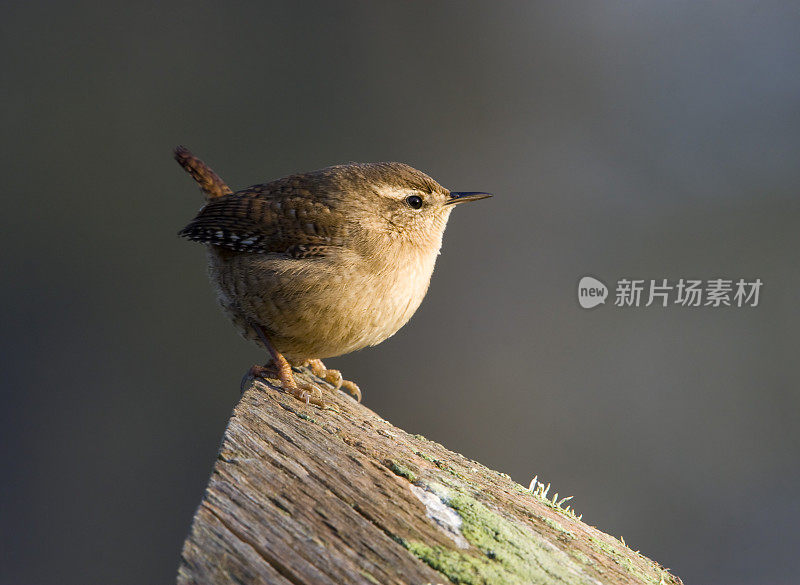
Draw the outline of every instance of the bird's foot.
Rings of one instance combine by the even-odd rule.
[[[299,400],[308,404],[313,404],[320,407],[325,406],[322,396],[321,390],[315,386],[302,381],[299,385],[290,369],[281,368],[273,363],[265,365],[256,365],[252,366],[242,380],[242,391],[244,391],[250,379],[260,378],[278,380],[284,390]]]
[[[306,364],[313,375],[327,382],[333,386],[335,390],[341,390],[349,394],[360,403],[362,394],[358,385],[351,381],[343,379],[342,373],[338,370],[326,368],[321,359],[310,359]]]
[[[259,324],[251,323],[253,328],[270,354],[272,360],[267,366],[252,366],[247,375],[254,377],[268,377],[277,378],[281,383],[282,388],[300,401],[321,407],[325,406],[320,389],[310,384],[303,382],[301,388],[294,376],[290,365],[284,356],[275,348],[266,332]]]

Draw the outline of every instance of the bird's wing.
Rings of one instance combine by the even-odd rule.
[[[346,227],[342,216],[313,196],[310,191],[287,180],[261,185],[257,185],[241,191],[211,199],[179,234],[191,240],[242,252],[267,253],[281,253],[293,258],[305,258],[325,256],[331,249],[342,244]]]

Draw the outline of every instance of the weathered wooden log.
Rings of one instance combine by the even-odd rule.
[[[424,437],[406,433],[341,393],[326,393],[327,409],[307,406],[272,386],[256,382],[245,391],[231,418],[204,497],[194,517],[189,537],[185,541],[177,580],[179,585],[240,584],[309,585],[466,583],[471,584],[681,584],[680,579],[612,537],[581,522],[568,507],[548,495],[540,484],[533,491]],[[323,384],[306,372],[298,376]]]

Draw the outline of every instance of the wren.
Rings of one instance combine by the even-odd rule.
[[[298,174],[233,192],[211,169],[184,147],[175,148],[175,158],[197,182],[208,199],[206,203],[179,235],[206,245],[210,278],[222,308],[243,336],[265,348],[271,358],[267,365],[251,367],[249,377],[277,377],[284,389],[300,400],[323,406],[322,393],[316,386],[295,381],[291,366],[309,366],[314,374],[360,399],[362,394],[356,384],[343,380],[340,372],[326,369],[321,359],[345,354],[385,341],[409,321],[426,294],[450,213],[459,204],[492,196],[484,192],[450,192],[427,175],[403,163],[350,163]]]

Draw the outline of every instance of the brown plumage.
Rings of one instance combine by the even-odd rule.
[[[311,363],[317,373],[340,382],[339,373],[326,373],[319,359],[343,354],[384,341],[407,322],[425,295],[453,203],[486,197],[481,193],[452,194],[425,174],[402,163],[352,163],[288,177],[232,193],[220,178],[182,146],[175,156],[209,196],[208,202],[179,235],[208,246],[209,270],[221,306],[244,336],[267,348],[272,358],[271,373],[277,373],[284,385],[298,397],[320,403],[319,389],[298,389],[288,366]],[[346,389],[360,397],[357,387],[349,382]],[[267,374],[265,368],[253,367],[252,374]]]
[[[174,152],[175,159],[195,180],[206,194],[208,198],[220,197],[232,193],[232,191],[221,179],[218,175],[199,159],[194,156],[189,150],[182,146],[178,146]]]

